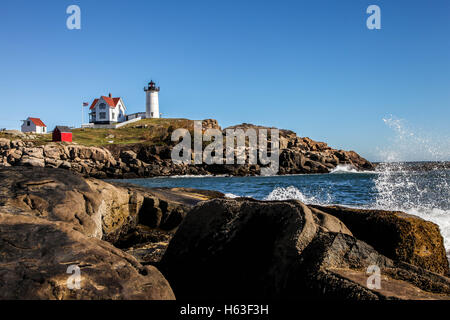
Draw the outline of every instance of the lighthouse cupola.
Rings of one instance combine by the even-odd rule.
[[[146,118],[160,118],[159,107],[159,94],[160,88],[156,86],[155,81],[154,83],[152,79],[148,84],[148,86],[144,87],[144,91],[146,92]]]

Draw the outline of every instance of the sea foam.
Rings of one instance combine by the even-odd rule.
[[[303,194],[300,190],[293,186],[290,186],[286,187],[277,187],[272,191],[271,191],[269,195],[264,198],[264,200],[292,200],[292,199],[301,201],[308,204],[316,203],[317,202],[316,198],[312,196],[310,197],[307,196]]]
[[[333,174],[340,173],[358,173],[359,171],[353,166],[349,164],[339,164],[341,165],[337,165],[334,169],[329,172]]]

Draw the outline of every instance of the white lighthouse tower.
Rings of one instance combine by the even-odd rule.
[[[150,81],[148,85],[143,89],[146,93],[146,118],[160,118],[159,105],[159,99],[158,95],[160,90],[153,81]]]

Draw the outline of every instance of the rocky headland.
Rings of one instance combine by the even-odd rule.
[[[121,183],[110,183],[56,168],[12,166],[0,168],[0,299],[151,299],[155,300],[188,299],[216,300],[223,298],[380,300],[385,299],[450,299],[449,265],[438,226],[418,217],[399,212],[304,205],[301,201],[259,201],[245,198],[227,199],[219,192],[189,189],[149,189]],[[81,270],[81,284],[78,290],[67,288],[67,267],[76,264]],[[368,286],[368,279],[376,269],[380,272],[380,286]]]
[[[0,139],[0,166],[23,166],[57,168],[65,169],[81,174],[86,177],[103,178],[129,178],[180,175],[231,175],[236,176],[259,175],[262,167],[258,164],[227,165],[187,164],[175,164],[171,158],[171,151],[175,144],[171,139],[171,133],[180,126],[193,131],[193,121],[188,120],[178,121],[172,120],[168,125],[151,127],[145,124],[136,124],[129,128],[122,128],[111,131],[117,135],[124,132],[143,138],[142,142],[134,143],[118,143],[91,145],[59,143],[37,140],[36,136],[21,134],[13,135],[4,134]],[[358,170],[373,170],[374,166],[355,152],[333,149],[323,142],[317,142],[311,139],[298,137],[294,132],[287,130],[280,130],[280,143],[279,174],[329,173],[339,165],[349,165]],[[215,119],[203,120],[203,131],[210,128],[222,130]],[[96,129],[88,129],[92,139],[79,141],[93,143],[102,133]],[[257,130],[269,128],[247,124],[226,128],[229,129],[242,128],[244,131],[251,128]],[[109,133],[104,139],[114,139],[115,135]],[[88,134],[84,131],[80,131],[79,135]],[[226,129],[221,132],[225,135]]]

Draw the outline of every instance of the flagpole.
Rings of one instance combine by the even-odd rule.
[[[83,101],[81,110],[82,114],[82,119],[80,128],[82,128],[82,126],[84,123],[84,107],[88,106],[90,105],[86,102],[84,102]]]

